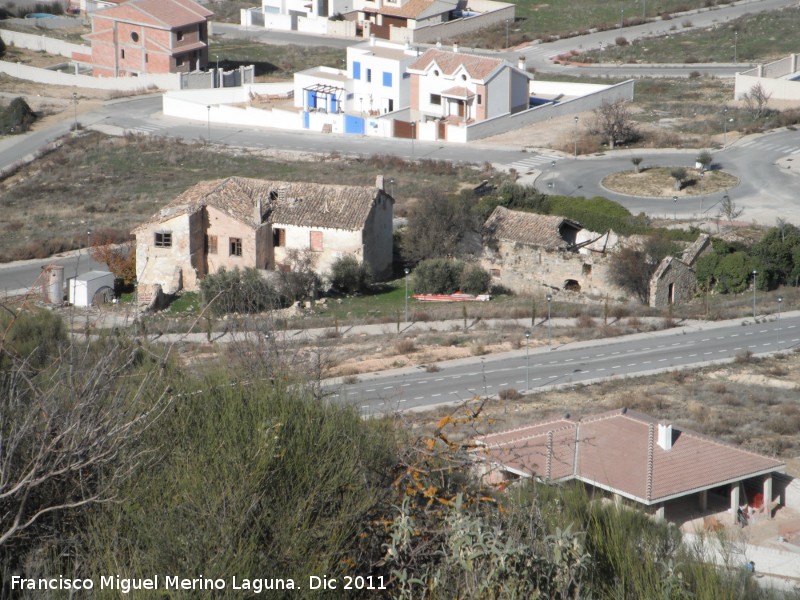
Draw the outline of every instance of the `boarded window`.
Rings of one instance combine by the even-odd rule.
[[[155,247],[160,248],[170,248],[172,245],[172,236],[171,232],[155,232]]]
[[[312,251],[323,251],[323,235],[321,231],[310,231],[310,247]]]
[[[217,236],[213,235],[206,235],[206,254],[217,254],[218,248],[218,241]]]
[[[242,256],[242,238],[229,238],[229,251],[231,256]]]
[[[430,97],[430,104],[435,105],[441,105],[441,95],[437,94],[431,94]]]
[[[273,247],[285,247],[286,243],[286,233],[285,229],[277,228],[273,230]]]

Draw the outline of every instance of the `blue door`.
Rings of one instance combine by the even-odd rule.
[[[314,109],[318,106],[316,105],[317,99],[316,92],[312,91],[307,91],[307,107],[310,109]]]
[[[345,115],[345,133],[348,133],[362,135],[365,133],[365,122],[363,118],[358,117],[349,115]]]
[[[308,111],[304,111],[303,116],[303,124],[304,128],[308,129],[310,126],[310,114]]]
[[[338,112],[338,102],[336,97],[331,95],[330,100],[330,105],[329,112],[334,113]]]

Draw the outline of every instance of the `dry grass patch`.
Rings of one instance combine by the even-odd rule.
[[[674,196],[683,197],[689,197],[701,195],[701,187],[703,195],[721,192],[738,185],[739,180],[734,176],[723,171],[706,171],[701,183],[700,171],[693,169],[687,169],[687,179],[679,192],[674,189],[675,181],[671,174],[671,167],[652,167],[643,169],[638,173],[631,171],[620,172],[609,175],[602,180],[601,184],[609,190],[626,195],[672,199]]]

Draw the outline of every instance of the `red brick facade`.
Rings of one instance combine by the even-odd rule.
[[[208,61],[208,19],[214,14],[190,0],[131,0],[116,7],[97,11],[92,14],[92,33],[87,36],[92,46],[93,75],[113,77],[190,71],[204,69]]]

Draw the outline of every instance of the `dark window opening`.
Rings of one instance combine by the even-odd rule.
[[[286,243],[286,233],[285,229],[277,228],[273,230],[273,247],[285,247]]]
[[[570,279],[566,281],[564,285],[564,289],[568,291],[580,292],[581,288],[579,283],[575,280]]]
[[[139,40],[139,34],[136,32],[131,32],[130,36],[132,41],[134,42],[138,42]]]
[[[592,265],[585,262],[582,266],[582,274],[585,275],[590,275],[592,271]]]
[[[122,59],[126,58],[125,57],[125,50],[123,49],[121,49],[120,54]]]
[[[172,236],[171,232],[155,232],[155,247],[160,248],[168,248],[172,246]]]
[[[231,256],[242,256],[242,238],[229,238],[229,252]]]
[[[437,94],[431,94],[430,97],[430,104],[435,105],[441,105],[441,95]]]
[[[183,41],[184,37],[184,32],[180,31],[176,33],[177,41]]]

